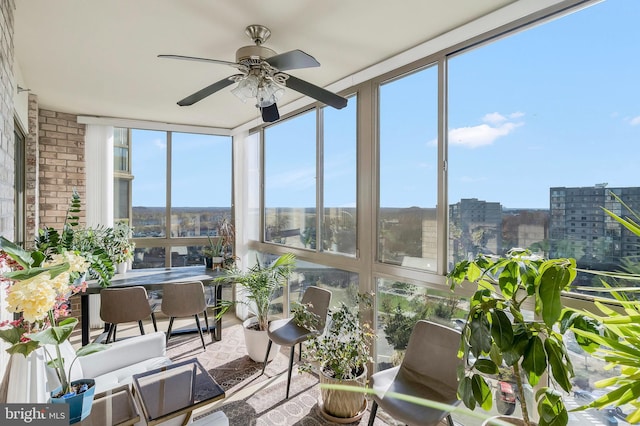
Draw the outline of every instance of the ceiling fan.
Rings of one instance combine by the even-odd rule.
[[[282,96],[286,87],[338,109],[344,108],[347,104],[347,99],[322,88],[283,72],[289,70],[321,66],[319,62],[312,56],[300,50],[294,50],[279,54],[263,45],[271,35],[270,30],[263,25],[249,25],[244,32],[254,41],[255,45],[240,47],[236,53],[236,62],[204,58],[175,55],[157,55],[161,58],[201,61],[232,66],[239,70],[240,74],[235,74],[212,84],[178,101],[178,105],[183,106],[191,105],[234,83],[239,83],[231,92],[245,102],[251,98],[256,98],[256,107],[261,110],[262,117],[265,122],[273,122],[280,118],[276,103]]]

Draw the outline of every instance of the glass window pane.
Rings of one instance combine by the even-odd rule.
[[[323,108],[324,118],[324,174],[323,199],[324,207],[323,230],[323,250],[355,256],[356,250],[356,241],[357,159],[356,119],[357,97],[350,98],[347,107],[340,110],[329,108]]]
[[[314,110],[267,128],[265,132],[265,171],[264,175],[265,185],[264,193],[265,205],[265,241],[296,247],[316,249],[316,114]]]
[[[166,171],[167,141],[165,132],[132,129],[132,170],[133,174],[132,193],[134,237],[165,237],[166,233],[165,227],[166,221]]]
[[[182,133],[172,133],[171,174],[171,237],[193,237],[209,235],[217,235],[217,228],[223,217],[231,218],[231,152],[232,146],[230,137]]]
[[[436,222],[437,179],[438,175],[437,160],[437,67],[431,67],[380,86],[380,156],[379,160],[380,176],[378,224],[378,261],[427,270],[436,270],[437,227]]]
[[[114,172],[129,173],[129,136],[127,128],[114,128]]]
[[[165,247],[156,247],[146,248],[136,247],[134,253],[134,257],[132,265],[132,269],[160,268],[165,266]]]
[[[171,267],[180,267],[204,265],[204,260],[202,252],[203,246],[173,246],[171,249]]]
[[[130,179],[125,179],[116,177],[114,180],[114,221],[121,220],[129,220],[129,197],[131,181]]]
[[[402,361],[408,342],[413,327],[418,320],[429,320],[453,328],[461,330],[468,312],[468,302],[447,290],[438,291],[429,289],[413,284],[387,279],[378,279],[376,292],[377,316],[377,360],[376,365],[378,370],[382,370],[396,366]]]
[[[449,61],[449,167],[449,264],[479,253],[503,253],[513,247],[526,247],[549,257],[575,257],[580,268],[618,270],[624,267],[625,260],[639,255],[640,239],[631,235],[605,214],[601,207],[611,208],[624,215],[629,213],[610,194],[616,193],[632,208],[640,211],[640,188],[636,177],[637,163],[628,153],[634,152],[639,133],[637,101],[640,95],[637,77],[640,73],[640,63],[629,55],[636,47],[629,30],[637,28],[632,17],[640,13],[640,4],[633,2],[604,2],[454,57]],[[580,274],[576,285],[593,286],[593,277]],[[607,23],[607,42],[592,28],[603,25]],[[533,66],[542,63],[554,65],[543,67]]]
[[[315,286],[332,291],[331,303],[330,307],[338,306],[342,301],[349,306],[354,306],[357,302],[356,296],[359,290],[359,277],[357,273],[342,270],[304,261],[297,260],[296,265],[295,273],[289,283],[290,299],[291,302],[300,302],[306,289],[311,286]]]

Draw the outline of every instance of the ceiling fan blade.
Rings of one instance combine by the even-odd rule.
[[[276,104],[275,103],[270,106],[265,107],[261,108],[262,118],[264,122],[272,122],[277,121],[280,117]]]
[[[290,88],[298,92],[313,98],[337,109],[343,109],[347,104],[347,99],[333,93],[320,87],[290,75],[288,75],[288,79],[286,81],[286,87]]]
[[[300,50],[294,50],[276,55],[266,59],[265,61],[278,70],[282,71],[320,66],[320,63],[312,56]]]
[[[234,62],[225,61],[221,60],[204,58],[186,56],[178,55],[158,55],[158,58],[160,58],[186,60],[215,63],[219,64],[232,66],[236,68],[242,67],[241,65]]]
[[[228,77],[210,85],[190,95],[179,101],[178,100],[178,105],[183,106],[188,106],[193,104],[218,91],[234,83],[233,78],[238,76],[242,77],[242,74],[232,76]]]

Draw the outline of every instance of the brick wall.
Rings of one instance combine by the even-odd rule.
[[[13,74],[13,59],[14,55],[13,36],[15,4],[13,0],[1,0],[0,5],[0,234],[10,239],[14,238],[15,227],[14,208],[15,161],[14,128],[14,106],[13,99],[15,83],[15,78]],[[10,356],[5,352],[6,345],[2,342],[0,346],[0,378],[4,374]],[[5,290],[0,288],[0,321],[12,318],[6,309]]]
[[[15,225],[14,210],[14,176],[15,172],[14,119],[14,104],[13,99],[15,84],[15,80],[13,72],[13,59],[14,53],[13,38],[14,16],[15,5],[13,0],[2,0],[0,4],[0,128],[0,234],[10,239],[14,238]]]
[[[86,182],[85,171],[85,124],[77,124],[77,115],[68,114],[44,109],[40,109],[38,118],[39,132],[39,217],[40,227],[53,227],[60,231],[65,220],[68,205],[74,188],[79,192],[83,205],[80,215],[80,222],[85,223]]]

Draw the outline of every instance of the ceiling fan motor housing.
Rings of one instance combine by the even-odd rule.
[[[261,64],[264,60],[276,55],[276,52],[269,48],[259,45],[253,45],[251,46],[245,46],[238,49],[236,53],[236,62],[246,65],[257,65]]]

